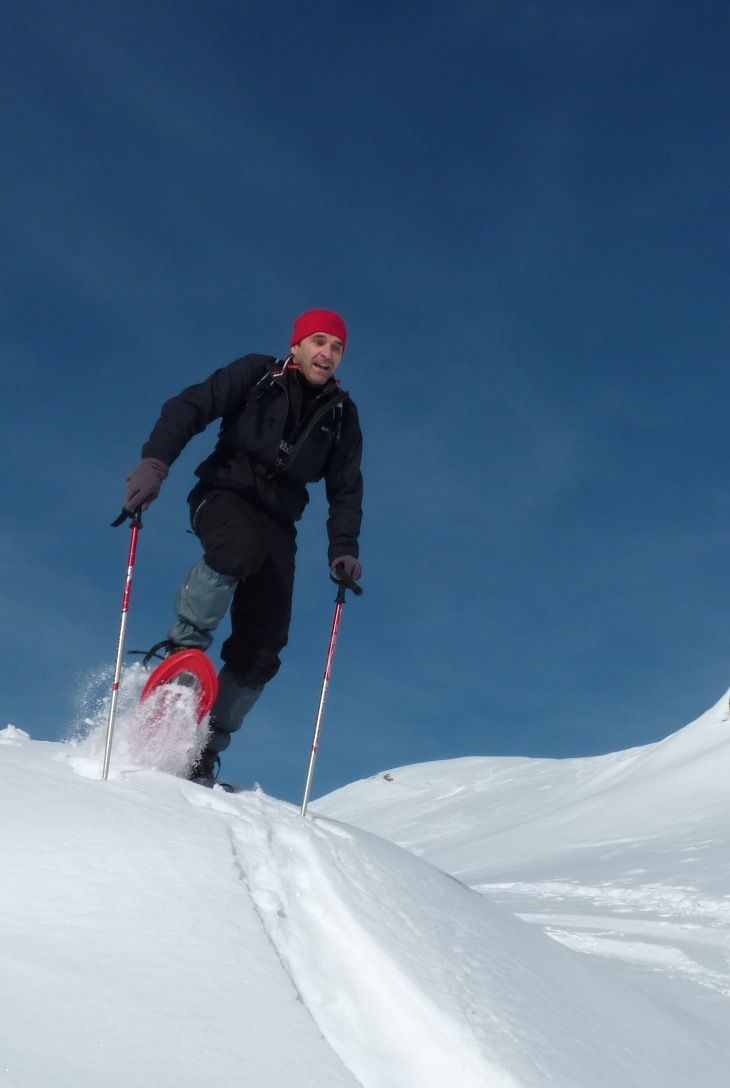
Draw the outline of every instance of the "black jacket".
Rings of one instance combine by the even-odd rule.
[[[142,457],[153,457],[170,466],[190,440],[216,418],[222,420],[214,452],[195,470],[202,483],[238,491],[282,524],[291,525],[300,518],[309,500],[306,485],[324,478],[329,506],[328,530],[330,562],[343,555],[357,556],[362,513],[361,434],[356,406],[331,378],[321,387],[310,385],[294,366],[283,367],[274,357],[251,354],[237,360],[167,401],[142,451]],[[286,449],[282,452],[282,442],[294,445],[285,468]],[[295,441],[304,429],[306,433],[303,442]]]

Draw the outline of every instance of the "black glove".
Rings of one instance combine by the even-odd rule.
[[[167,465],[155,458],[144,458],[135,469],[130,472],[126,479],[127,488],[124,506],[127,511],[132,512],[140,506],[144,512],[158,495],[169,470]]]
[[[341,556],[334,560],[331,567],[331,574],[336,580],[338,577],[338,570],[342,570],[352,580],[357,581],[361,578],[362,570],[361,565],[358,559],[352,556],[346,555]]]

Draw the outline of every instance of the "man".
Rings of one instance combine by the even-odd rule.
[[[330,570],[358,580],[361,574],[358,545],[362,515],[361,434],[356,406],[334,379],[347,343],[347,328],[341,315],[317,308],[301,314],[294,322],[289,355],[284,359],[254,354],[244,356],[166,402],[143,450],[141,463],[127,476],[126,510],[145,509],[158,495],[169,468],[191,438],[215,419],[221,419],[218,441],[212,454],[195,469],[199,480],[188,497],[192,526],[205,551],[181,585],[176,600],[177,620],[164,644],[167,653],[185,647],[208,648],[218,624],[230,607],[231,635],[223,644],[218,696],[212,711],[206,745],[188,777],[212,787],[220,764],[219,756],[280,665],[279,653],[287,642],[292,600],[296,544],[296,524],[309,500],[306,485],[324,478],[329,508],[328,526]]]

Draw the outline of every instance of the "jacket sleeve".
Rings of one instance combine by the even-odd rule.
[[[361,472],[362,436],[357,411],[351,400],[344,405],[346,411],[341,439],[332,456],[330,464],[325,474],[326,493],[329,506],[327,529],[329,540],[328,554],[330,565],[338,558],[344,555],[359,556],[358,540],[361,528],[362,516],[363,481]]]
[[[217,370],[203,382],[189,386],[167,401],[162,407],[160,416],[142,450],[142,458],[155,458],[169,466],[173,463],[193,436],[201,432],[214,420],[224,416],[238,407],[245,401],[248,392],[264,373],[267,364],[273,361],[273,357],[251,354],[236,360],[227,366]]]

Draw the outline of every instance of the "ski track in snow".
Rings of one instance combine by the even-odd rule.
[[[597,906],[612,906],[617,913],[633,911],[651,912],[664,919],[669,920],[681,916],[701,918],[719,927],[727,927],[730,923],[730,895],[720,900],[710,898],[689,887],[670,887],[654,884],[623,887],[608,885],[594,887],[547,881],[539,884],[517,883],[500,883],[475,885],[475,889],[484,892],[506,892],[560,901],[580,899],[589,901]]]
[[[492,1062],[477,1017],[472,1023],[464,1005],[478,1006],[470,984],[470,964],[462,957],[438,965],[440,999],[431,995],[431,967],[418,961],[420,941],[430,948],[429,931],[435,924],[428,909],[417,923],[412,903],[393,914],[394,936],[388,934],[379,905],[384,882],[382,868],[374,857],[363,857],[360,837],[329,821],[303,822],[296,810],[261,794],[232,797],[215,790],[209,794],[197,791],[188,798],[192,805],[233,817],[228,832],[237,870],[250,895],[271,944],[301,998],[331,1046],[364,1085],[382,1088],[419,1088],[457,1083],[463,1088],[481,1088],[487,1082],[495,1088],[513,1088],[518,1082]],[[342,877],[348,869],[354,881],[361,880],[360,895],[371,900],[370,926],[349,904],[350,880]],[[404,926],[412,945],[412,956],[404,955]],[[405,861],[400,851],[390,847],[397,868]],[[468,891],[455,885],[458,895],[469,895]],[[437,884],[445,878],[433,870]],[[413,858],[417,870],[425,867]]]
[[[623,887],[613,885],[587,886],[574,883],[545,881],[539,884],[513,882],[475,885],[475,890],[489,896],[490,900],[510,907],[523,920],[540,926],[558,942],[579,952],[617,960],[686,980],[714,991],[724,997],[730,997],[730,895],[716,900],[692,888],[652,884]],[[590,913],[568,913],[567,908],[579,902],[589,908]],[[538,909],[549,902],[550,910]]]

